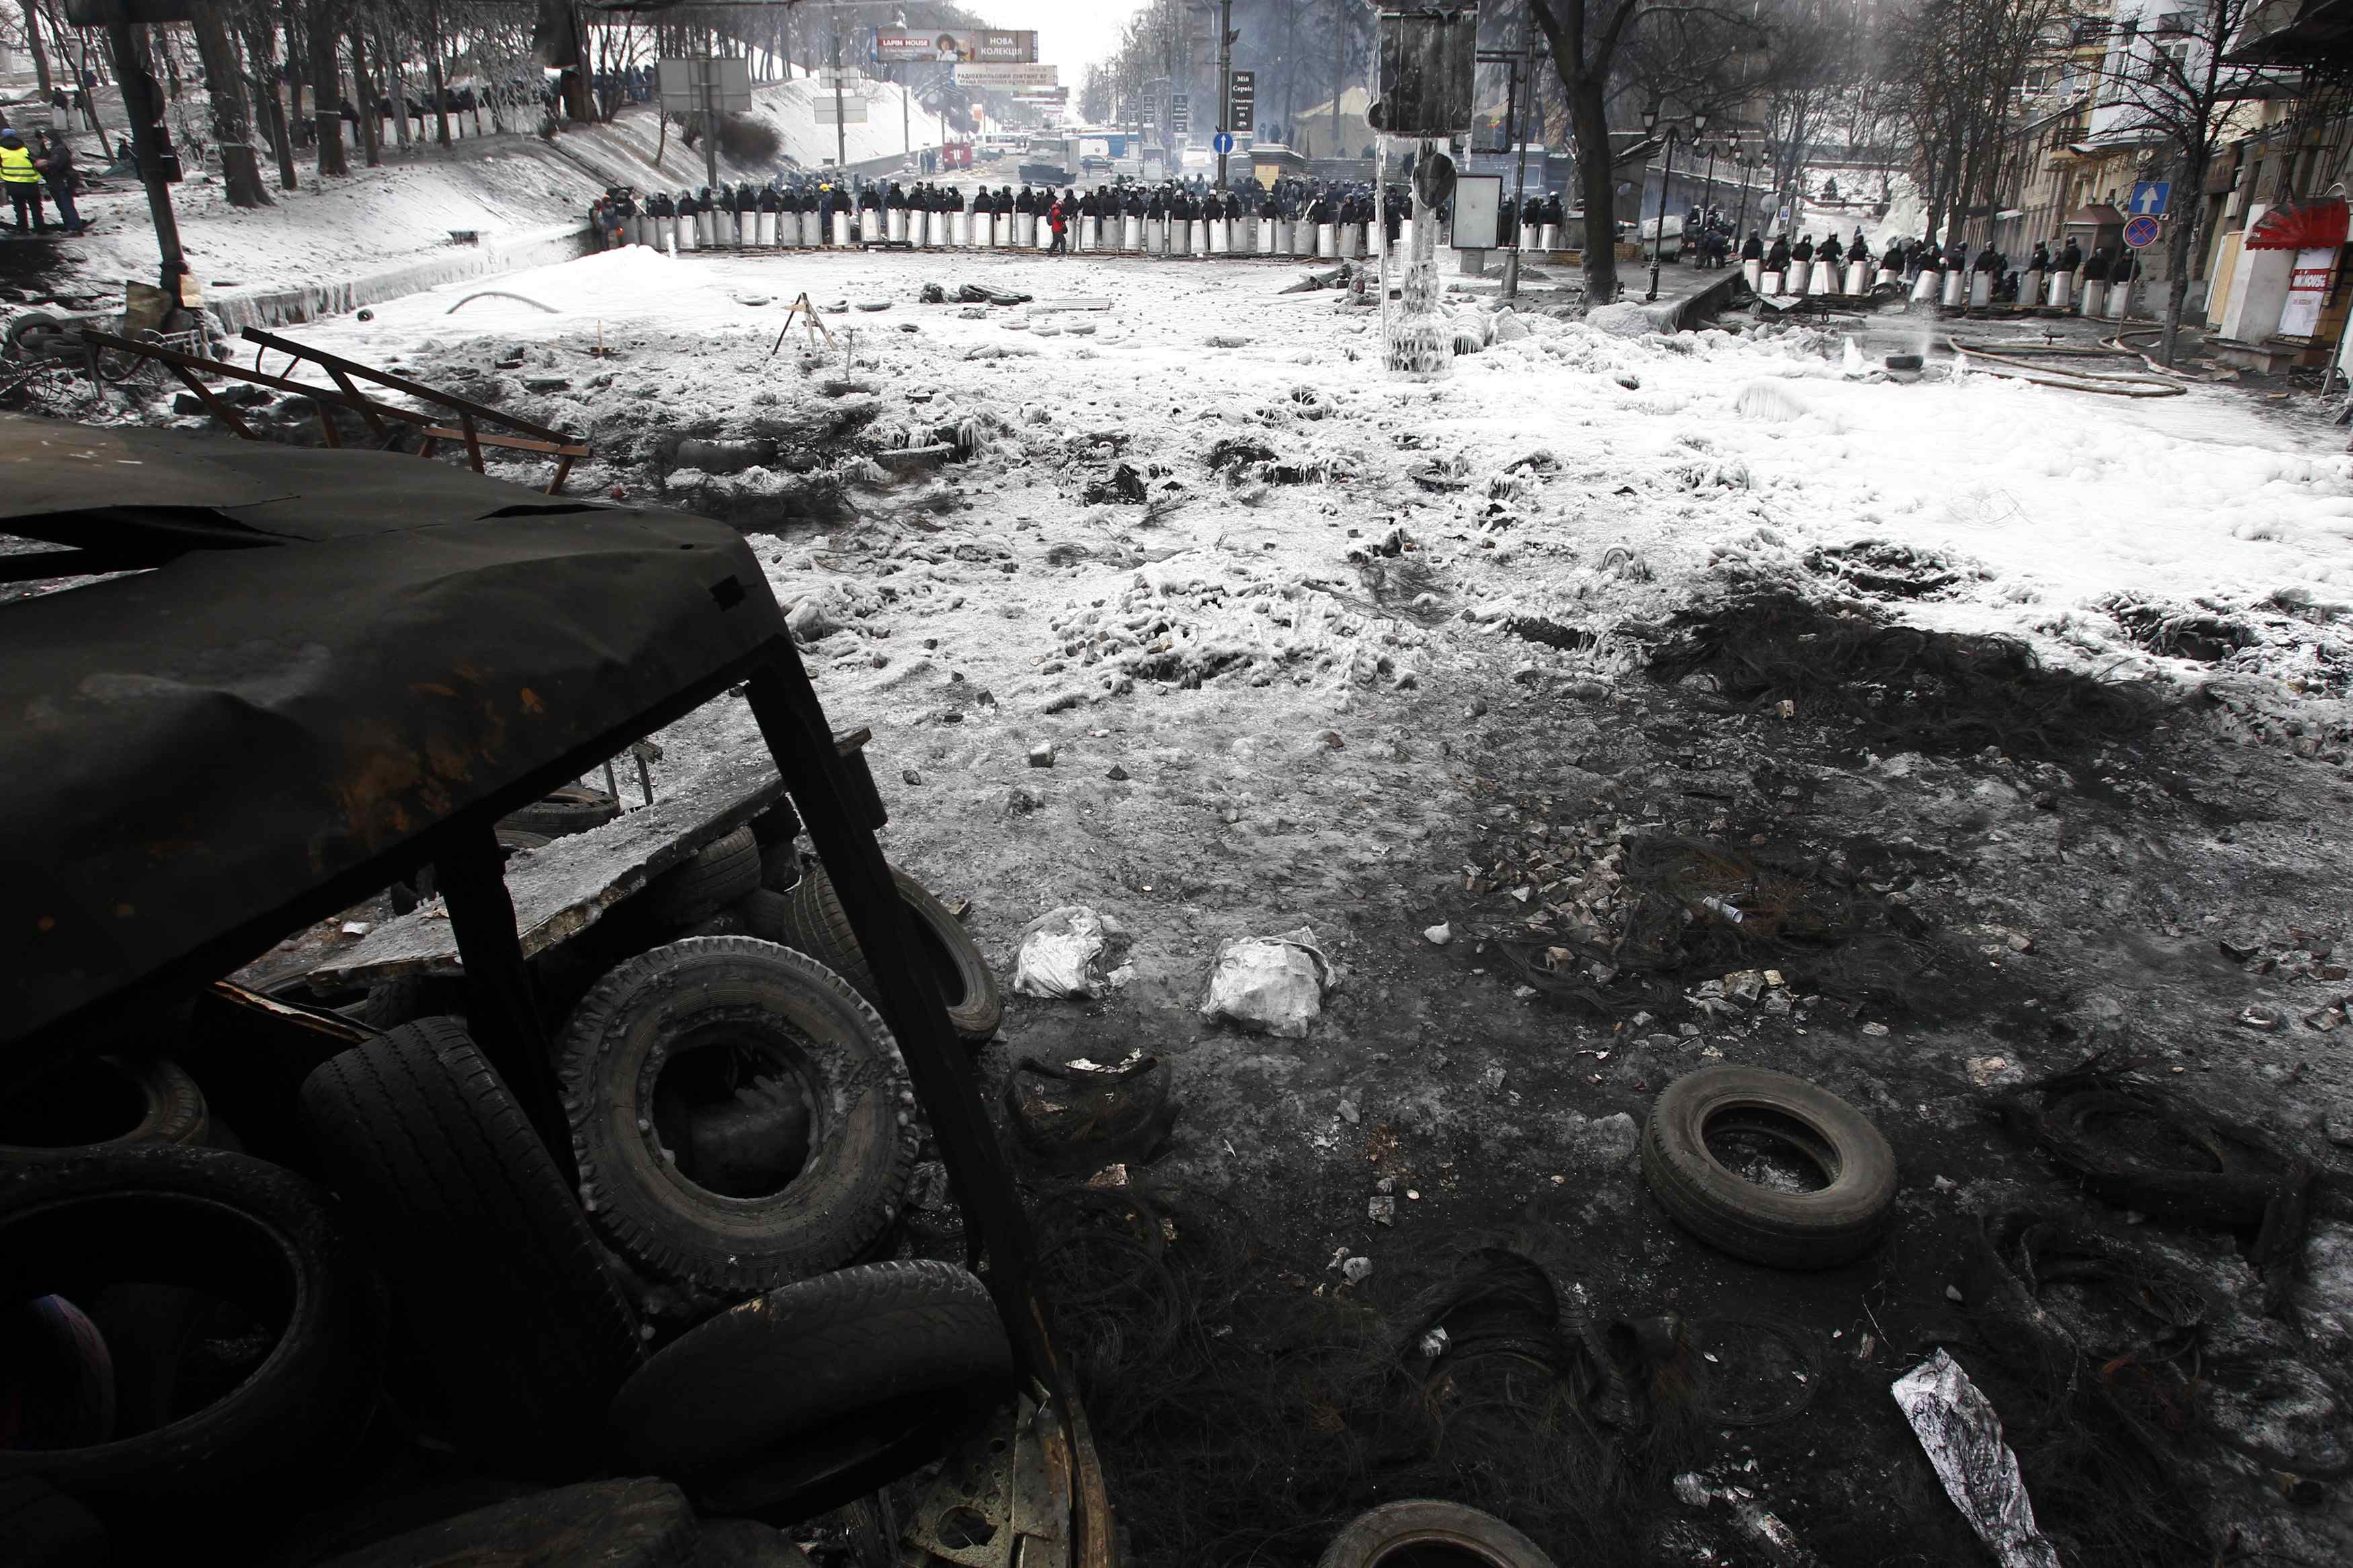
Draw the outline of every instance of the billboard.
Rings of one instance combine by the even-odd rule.
[[[1437,136],[1459,133],[1469,126],[1472,111],[1477,11],[1470,6],[1451,11],[1434,7],[1412,12],[1382,11],[1379,15],[1378,99],[1368,110],[1367,119],[1374,129],[1394,134]]]
[[[862,97],[845,97],[839,100],[838,110],[840,124],[867,123],[869,119],[868,103]],[[831,96],[819,95],[813,101],[815,123],[822,125],[837,123],[837,100]]]
[[[657,64],[657,86],[661,107],[666,111],[681,114],[701,112],[705,107],[704,90],[709,89],[709,108],[722,113],[747,111],[753,107],[748,60],[742,58],[686,58],[659,59]]]
[[[1053,87],[1059,84],[1059,67],[1050,64],[1013,63],[965,63],[954,66],[954,79],[959,83],[991,88],[1018,88]]]
[[[892,29],[878,29],[874,36],[873,59],[885,62],[944,61],[965,63],[1035,63],[1038,58],[1038,35],[1034,30],[1018,31],[990,30],[978,31]]]

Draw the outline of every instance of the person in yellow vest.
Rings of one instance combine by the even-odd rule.
[[[32,232],[47,233],[42,206],[42,177],[20,135],[13,129],[0,130],[0,183],[5,184],[14,209],[16,231],[25,232],[28,209]]]

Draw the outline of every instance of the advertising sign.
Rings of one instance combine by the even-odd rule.
[[[1190,114],[1189,93],[1173,91],[1170,97],[1171,129],[1173,133],[1188,133],[1190,130]]]
[[[2296,252],[2289,281],[2289,289],[2280,319],[2278,335],[2287,337],[2308,337],[2316,333],[2321,311],[2327,301],[2337,251],[2331,247],[2302,249]]]
[[[846,97],[839,100],[839,124],[867,123],[869,119],[868,102],[861,97]],[[818,124],[836,124],[837,101],[831,95],[820,95],[814,100],[815,122]]]
[[[1254,71],[1237,70],[1230,73],[1227,125],[1235,132],[1254,132]]]
[[[1451,10],[1434,6],[1410,12],[1384,10],[1379,14],[1378,99],[1368,117],[1374,128],[1393,134],[1449,135],[1468,127],[1472,112],[1477,13],[1474,6]]]
[[[962,63],[1035,63],[1038,58],[1038,35],[1034,30],[1014,31],[988,30],[985,31],[880,29],[875,34],[873,58],[884,62],[947,61]]]
[[[1498,246],[1498,218],[1503,181],[1500,175],[1461,174],[1455,181],[1451,244],[1454,249],[1492,249]]]
[[[1053,64],[969,63],[954,66],[954,79],[960,84],[996,88],[1052,87],[1059,83],[1059,68]]]

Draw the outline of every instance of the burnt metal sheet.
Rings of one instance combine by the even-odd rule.
[[[1378,14],[1378,98],[1367,116],[1375,130],[1401,135],[1448,136],[1466,131],[1472,122],[1477,19],[1476,4],[1430,5],[1413,8],[1384,6]]]
[[[455,815],[514,796],[524,783],[782,637],[782,618],[749,545],[730,527],[673,512],[575,509],[520,487],[410,458],[317,452],[0,420],[0,529],[69,542],[110,543],[124,503],[216,518],[281,541],[267,547],[188,550],[160,567],[0,605],[0,732],[11,762],[0,786],[0,1040],[17,1039],[300,907],[363,869],[400,875],[422,858],[421,836]],[[220,963],[225,973],[267,941]]]
[[[544,847],[510,856],[503,868],[523,956],[531,958],[580,931],[658,875],[754,816],[786,792],[769,754],[755,743],[726,755],[659,799],[587,832],[559,837]],[[409,974],[456,975],[463,973],[452,924],[438,899],[376,926],[353,946],[332,954],[311,972],[329,983],[369,982]]]

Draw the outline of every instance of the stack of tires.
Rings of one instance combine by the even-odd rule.
[[[195,1079],[159,1056],[90,1057],[0,1118],[0,1563],[96,1563],[237,1540],[301,1512],[285,1500],[346,1498],[427,1452],[522,1497],[463,1514],[483,1489],[358,1517],[348,1508],[299,1521],[291,1562],[414,1563],[494,1546],[522,1561],[794,1563],[801,1559],[775,1527],[839,1505],[905,1471],[1010,1389],[1011,1355],[993,1303],[975,1276],[935,1261],[884,1262],[919,1143],[914,1103],[896,1042],[870,1001],[874,983],[822,868],[799,859],[789,807],[780,807],[657,878],[630,905],[625,955],[581,981],[553,1047],[577,1180],[551,1153],[459,1016],[404,1016],[433,994],[398,985],[327,1000],[377,1032],[307,1073],[287,1144],[246,1154],[211,1116]],[[985,1040],[1002,1011],[997,984],[961,926],[913,878],[898,879],[963,1035]],[[533,826],[561,833],[597,825],[609,796],[553,796]]]

